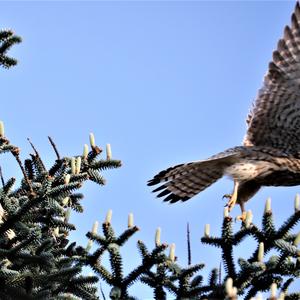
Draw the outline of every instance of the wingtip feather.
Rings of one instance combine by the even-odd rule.
[[[166,189],[164,190],[156,196],[159,198],[163,197],[171,193],[171,191],[170,191]]]
[[[152,186],[157,184],[160,183],[160,179],[156,178],[152,178],[154,179],[148,180],[147,185],[148,186]]]
[[[290,28],[287,24],[284,29],[284,39],[286,40],[293,39],[293,36]]]
[[[168,186],[164,185],[162,185],[158,187],[151,192],[157,192],[166,188]]]

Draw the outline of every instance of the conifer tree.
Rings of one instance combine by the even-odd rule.
[[[105,182],[101,174],[104,169],[116,168],[121,165],[120,161],[111,159],[98,159],[102,150],[93,143],[91,151],[87,152],[85,145],[83,154],[72,157],[60,157],[54,142],[49,138],[57,155],[57,159],[51,168],[47,169],[38,152],[32,144],[33,154],[22,163],[19,156],[20,152],[19,148],[11,144],[4,134],[4,127],[1,121],[0,126],[0,153],[11,152],[22,172],[23,177],[19,186],[15,187],[16,179],[10,177],[7,181],[1,176],[2,186],[0,190],[0,250],[1,262],[0,278],[2,282],[0,292],[0,299],[70,299],[71,295],[86,299],[98,299],[96,283],[99,279],[95,276],[82,276],[83,258],[87,256],[86,250],[80,246],[76,246],[76,242],[70,243],[68,237],[71,230],[75,230],[75,226],[69,222],[69,218],[71,210],[82,212],[83,208],[80,202],[83,198],[82,194],[77,192],[86,180],[91,180],[102,186]]]
[[[4,67],[5,68],[9,68],[16,65],[17,64],[17,60],[8,56],[7,55],[8,50],[14,45],[21,42],[21,38],[19,36],[15,35],[13,31],[8,29],[3,29],[5,30],[0,30],[0,66]]]
[[[175,253],[175,244],[168,245],[161,242],[160,229],[155,233],[155,243],[152,250],[142,241],[138,241],[137,246],[141,258],[139,263],[128,274],[124,274],[123,265],[129,263],[123,260],[120,250],[134,235],[140,229],[134,225],[132,213],[128,219],[128,227],[118,236],[112,226],[112,212],[109,211],[102,225],[102,234],[97,233],[98,223],[95,222],[91,231],[87,233],[88,245],[84,247],[69,239],[69,232],[76,229],[69,221],[71,211],[83,213],[82,201],[84,196],[79,191],[85,181],[90,180],[101,186],[105,183],[103,171],[121,166],[121,161],[112,159],[110,145],[106,146],[106,157],[103,158],[103,151],[96,145],[94,135],[90,133],[90,150],[86,144],[81,155],[62,157],[50,136],[49,141],[56,155],[56,159],[50,168],[46,167],[40,154],[31,142],[33,153],[23,162],[20,158],[20,149],[9,141],[5,134],[3,122],[0,121],[0,155],[6,155],[6,159],[14,159],[22,175],[21,181],[17,182],[15,177],[5,179],[5,171],[0,171],[0,299],[8,300],[19,299],[114,299],[137,299],[131,292],[130,287],[139,281],[153,290],[153,298],[159,300],[167,299],[167,294],[172,294],[174,299],[246,299],[261,299],[260,292],[270,291],[269,300],[300,299],[300,292],[288,293],[289,286],[300,277],[300,233],[293,232],[295,226],[300,220],[300,197],[296,196],[294,213],[280,226],[276,229],[270,199],[267,200],[261,226],[254,225],[252,213],[248,210],[246,219],[237,232],[233,232],[233,220],[225,208],[220,237],[211,236],[210,225],[206,224],[202,243],[219,248],[225,271],[222,276],[219,269],[212,269],[206,281],[203,271],[204,264],[200,263],[183,266],[179,265]],[[7,56],[7,51],[22,40],[10,30],[1,30],[0,35],[0,65],[5,68],[13,67],[17,61],[13,58]],[[234,249],[243,243],[246,237],[254,238],[258,246],[250,257],[236,259],[233,254]],[[110,286],[110,294],[105,296],[99,287],[99,279]],[[94,270],[94,275],[84,275],[83,269],[86,265]],[[105,252],[109,255],[110,268],[103,262]],[[93,242],[97,245],[96,250],[91,251]],[[267,256],[272,250],[273,256]]]

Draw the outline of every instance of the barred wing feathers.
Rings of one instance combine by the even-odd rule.
[[[152,179],[148,181],[148,185],[151,186],[162,183],[159,187],[153,190],[153,192],[160,192],[156,197],[165,197],[164,200],[173,203],[180,201],[186,201],[205,189],[224,175],[224,169],[235,161],[236,152],[229,150],[228,153],[224,152],[214,156],[207,160],[191,162],[174,166],[162,171],[156,175]]]
[[[273,53],[273,60],[269,65],[268,71],[264,79],[263,86],[259,91],[252,110],[247,119],[248,129],[243,142],[245,146],[266,146],[279,149],[291,154],[297,154],[300,150],[300,9],[298,1],[292,16],[291,27],[286,26],[283,38],[279,40],[277,48]]]

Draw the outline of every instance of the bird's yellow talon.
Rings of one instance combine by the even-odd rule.
[[[247,212],[245,210],[244,212],[243,210],[242,215],[237,216],[235,219],[235,221],[240,221],[245,222],[246,218],[246,216]]]
[[[232,197],[228,202],[227,204],[228,208],[229,213],[231,210],[232,210],[236,203],[236,197]]]
[[[234,189],[232,195],[230,195],[230,199],[227,204],[228,209],[229,213],[233,208],[235,205],[237,201],[237,195],[239,183],[236,180],[234,183]]]

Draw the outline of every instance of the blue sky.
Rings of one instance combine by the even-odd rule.
[[[137,253],[135,244],[138,238],[144,240],[149,247],[153,246],[155,228],[162,227],[162,241],[176,244],[180,264],[186,265],[186,250],[185,233],[186,223],[190,222],[192,238],[193,262],[206,262],[207,270],[219,266],[220,258],[219,250],[200,244],[204,225],[210,222],[212,235],[220,235],[224,203],[222,195],[231,191],[233,184],[229,179],[223,179],[191,200],[182,204],[168,205],[155,198],[146,185],[146,181],[159,171],[174,164],[205,158],[230,147],[241,144],[246,129],[245,118],[261,84],[273,51],[294,8],[294,1],[276,2],[251,1],[247,2],[157,1],[91,1],[48,1],[0,1],[1,28],[13,28],[23,39],[23,43],[13,48],[11,54],[20,61],[18,66],[8,71],[2,70],[0,76],[2,96],[1,119],[5,122],[7,135],[11,141],[21,147],[23,159],[31,150],[25,138],[30,137],[47,163],[51,165],[55,157],[47,141],[48,134],[53,137],[62,155],[80,154],[90,132],[94,132],[97,144],[103,147],[109,142],[112,146],[113,157],[123,160],[122,169],[109,171],[104,174],[108,182],[104,189],[92,184],[85,185],[84,215],[73,214],[72,219],[78,229],[72,236],[82,244],[86,244],[85,234],[96,220],[102,221],[108,209],[113,209],[113,225],[119,233],[127,226],[127,214],[132,211],[135,216],[135,223],[142,229],[125,249],[126,264],[124,269],[129,270],[140,261],[133,257],[133,252]],[[287,188],[264,188],[246,206],[254,212],[254,222],[259,224],[266,198],[270,196],[278,225],[293,212],[293,200],[300,187]],[[17,169],[15,163],[3,161],[8,157],[0,156],[6,177],[13,176]],[[256,245],[249,243],[238,250],[236,256],[247,256]],[[151,291],[138,287],[135,294],[143,299],[152,299]],[[232,211],[233,217],[239,214],[239,207]],[[299,283],[293,287],[299,290]]]

